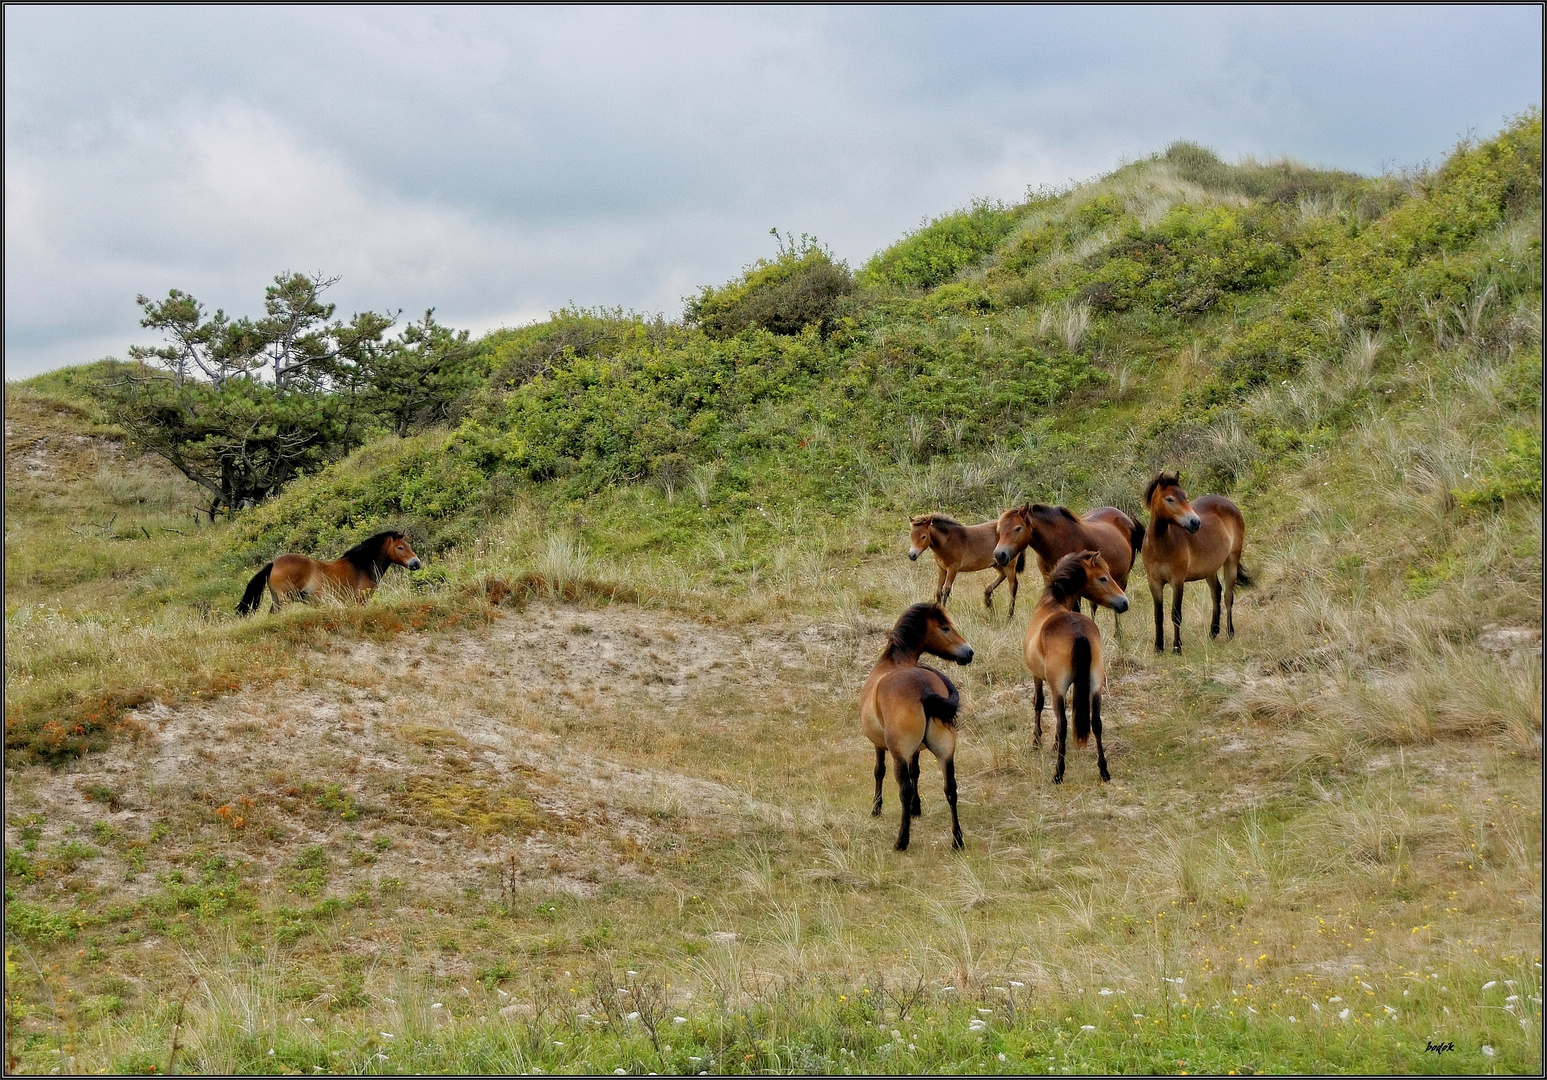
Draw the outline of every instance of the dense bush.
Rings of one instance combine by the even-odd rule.
[[[716,339],[730,337],[747,330],[759,329],[782,335],[794,335],[811,326],[824,335],[833,331],[839,316],[841,299],[852,291],[853,285],[847,265],[837,262],[809,236],[802,236],[798,242],[780,242],[780,255],[774,260],[761,259],[746,269],[740,278],[720,288],[705,286],[700,295],[688,301],[685,315],[688,322]]]
[[[942,216],[926,224],[914,233],[876,255],[866,265],[861,275],[862,282],[870,285],[897,288],[932,288],[949,280],[962,270],[976,265],[997,248],[1014,227],[1021,214],[1020,210],[996,202],[978,201],[966,209]]]

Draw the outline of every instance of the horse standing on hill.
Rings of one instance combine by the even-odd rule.
[[[1153,602],[1156,652],[1164,652],[1163,589],[1171,585],[1174,651],[1180,655],[1183,589],[1186,582],[1207,579],[1213,600],[1210,637],[1217,637],[1220,631],[1222,594],[1228,638],[1234,638],[1233,604],[1236,585],[1250,586],[1251,582],[1241,562],[1245,528],[1243,515],[1235,504],[1224,496],[1207,495],[1192,503],[1180,485],[1179,474],[1160,473],[1147,485],[1143,496],[1152,521],[1141,547]]]
[[[992,553],[997,565],[1005,566],[1011,558],[1023,558],[1028,545],[1035,553],[1044,584],[1050,581],[1055,567],[1065,555],[1092,549],[1102,555],[1121,589],[1126,590],[1129,575],[1144,538],[1145,529],[1120,510],[1109,506],[1095,508],[1078,519],[1067,508],[1035,503],[1003,511],[996,525],[996,545]],[[1074,610],[1079,611],[1079,598],[1074,598]],[[1014,589],[1012,584],[1011,615],[1014,607]]]
[[[1045,682],[1052,691],[1057,728],[1058,761],[1053,782],[1062,783],[1065,769],[1066,728],[1065,695],[1072,687],[1075,739],[1082,748],[1093,730],[1096,737],[1099,773],[1103,782],[1111,780],[1102,741],[1100,706],[1105,683],[1100,634],[1093,619],[1073,609],[1082,595],[1119,613],[1127,609],[1128,601],[1101,553],[1089,550],[1061,557],[1032,614],[1022,643],[1025,661],[1034,678],[1036,731],[1033,745],[1040,745]]]
[[[918,661],[925,652],[965,665],[971,662],[974,654],[939,604],[918,603],[908,608],[896,623],[880,656],[860,692],[860,723],[862,732],[875,748],[875,788],[872,816],[880,815],[887,753],[891,753],[899,789],[902,813],[896,851],[908,849],[911,819],[923,813],[918,793],[920,748],[927,746],[942,765],[945,795],[951,810],[953,849],[964,847],[957,809],[957,791],[954,766],[955,718],[959,708],[958,688],[942,673]]]
[[[248,615],[257,609],[266,587],[272,595],[272,611],[291,599],[311,599],[326,595],[352,599],[363,604],[375,589],[384,573],[394,564],[416,571],[423,565],[400,531],[385,531],[358,543],[337,560],[321,561],[299,553],[282,555],[263,567],[250,581],[236,610],[239,615]]]
[[[943,514],[924,514],[911,519],[909,559],[916,560],[926,549],[934,552],[938,574],[934,603],[943,605],[949,597],[957,573],[994,568],[998,571],[997,579],[984,590],[985,607],[992,607],[992,594],[1001,582],[1010,581],[1012,615],[1017,585],[1016,574],[1024,568],[1024,553],[1015,562],[1013,568],[1007,564],[997,564],[994,555],[997,521],[989,521],[968,527]]]

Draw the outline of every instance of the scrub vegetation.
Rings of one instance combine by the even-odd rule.
[[[1430,169],[1365,178],[1282,162],[1232,164],[1187,143],[1088,183],[945,214],[854,269],[805,235],[688,300],[681,319],[582,309],[471,342],[425,319],[393,340],[372,320],[317,324],[305,403],[263,381],[230,400],[325,416],[330,442],[262,492],[215,494],[166,460],[146,394],[218,398],[208,379],[146,384],[175,357],[107,361],[6,385],[6,1057],[13,1070],[168,1072],[1539,1072],[1542,1067],[1542,117],[1534,110]],[[904,559],[908,515],[938,510],[975,522],[1028,499],[1138,512],[1143,484],[1162,466],[1242,507],[1254,587],[1237,595],[1235,640],[1206,640],[1206,589],[1188,591],[1184,655],[1154,655],[1142,574],[1118,633],[1104,611],[1108,785],[1082,749],[1054,788],[1051,740],[1035,749],[1020,638],[1038,583],[1010,625],[959,587],[950,613],[977,656],[952,674],[962,692],[957,767],[966,852],[953,855],[938,770],[925,764],[912,851],[895,854],[896,786],[870,818],[872,750],[856,729],[857,690],[898,613],[933,590],[934,568]],[[391,572],[367,607],[299,606],[241,621],[232,612],[251,573],[285,550],[327,557],[386,527],[405,530],[425,568]],[[194,314],[222,358],[273,364],[277,327]]]

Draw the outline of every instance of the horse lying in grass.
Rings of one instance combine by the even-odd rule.
[[[992,594],[1001,582],[1010,581],[1011,614],[1017,587],[1016,574],[1025,568],[1023,552],[1011,568],[1007,562],[997,564],[994,555],[997,521],[990,521],[967,527],[944,514],[925,514],[911,519],[909,559],[916,560],[926,549],[934,552],[938,575],[934,603],[943,605],[948,599],[957,573],[994,568],[998,571],[997,579],[984,590],[984,605],[992,608]]]
[[[1096,738],[1100,779],[1110,781],[1102,740],[1100,702],[1105,683],[1100,634],[1093,619],[1072,609],[1081,596],[1120,613],[1128,608],[1128,601],[1102,555],[1092,550],[1066,555],[1060,559],[1031,616],[1023,641],[1024,659],[1035,680],[1035,745],[1040,745],[1045,682],[1051,688],[1057,727],[1058,762],[1053,782],[1062,783],[1065,769],[1066,726],[1065,695],[1072,687],[1076,744],[1083,747],[1093,730]]]
[[[311,599],[326,595],[364,603],[375,589],[384,573],[394,564],[417,571],[422,564],[401,532],[386,531],[375,535],[354,546],[337,560],[321,561],[299,553],[282,555],[263,567],[250,581],[237,608],[238,615],[248,615],[257,609],[266,587],[272,595],[272,611],[292,599]]]
[[[1116,507],[1097,507],[1078,519],[1069,509],[1041,504],[1027,504],[1003,512],[996,524],[996,544],[992,554],[997,565],[1004,566],[1013,558],[1024,560],[1024,552],[1029,547],[1034,551],[1045,584],[1050,580],[1056,565],[1065,555],[1092,549],[1102,555],[1120,587],[1126,591],[1128,578],[1145,533],[1144,527]],[[1012,583],[1011,615],[1014,609],[1014,587]],[[1074,610],[1079,610],[1079,602],[1076,596]]]
[[[965,665],[973,659],[973,652],[938,604],[919,603],[908,608],[893,627],[886,646],[859,694],[861,730],[875,748],[875,790],[872,816],[880,815],[887,752],[892,756],[901,802],[901,825],[895,848],[901,852],[909,846],[911,818],[922,813],[918,784],[921,748],[926,745],[942,765],[945,795],[951,811],[953,848],[964,847],[957,809],[957,791],[954,768],[955,719],[959,706],[958,690],[944,674],[918,661],[925,652]]]
[[[1143,496],[1152,520],[1141,547],[1155,616],[1155,652],[1164,652],[1163,589],[1171,585],[1174,651],[1180,654],[1183,589],[1186,582],[1207,579],[1213,599],[1210,638],[1220,634],[1222,597],[1228,638],[1234,638],[1233,604],[1236,585],[1248,586],[1252,583],[1241,563],[1245,528],[1243,515],[1235,504],[1224,496],[1207,495],[1192,503],[1181,486],[1178,474],[1160,473],[1148,484]]]

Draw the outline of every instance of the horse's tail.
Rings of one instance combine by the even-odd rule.
[[[959,710],[960,700],[959,691],[952,681],[942,673],[927,665],[920,665],[938,676],[947,686],[948,696],[942,696],[929,691],[921,696],[921,703],[927,718],[936,720],[947,725],[953,725]]]
[[[1018,555],[1016,563],[1016,571],[1018,574],[1024,571],[1026,557],[1024,548],[1022,548]]]
[[[1131,551],[1135,556],[1140,553],[1145,535],[1145,528],[1143,524],[1135,520],[1130,531],[1130,537]]]
[[[1238,563],[1236,569],[1236,584],[1243,587],[1249,587],[1255,584],[1254,580],[1250,577],[1244,565]]]
[[[1072,652],[1073,680],[1073,719],[1075,739],[1078,746],[1086,745],[1090,730],[1091,678],[1092,653],[1090,639],[1082,634],[1074,639]]]
[[[273,567],[273,561],[263,567],[249,582],[243,597],[236,610],[239,615],[247,616],[256,610],[266,587]]]

